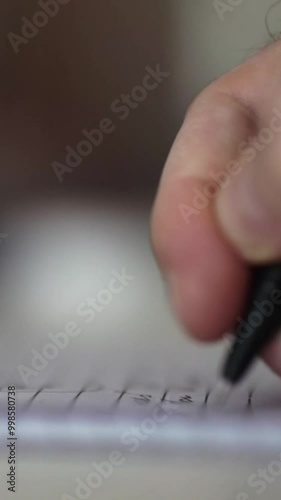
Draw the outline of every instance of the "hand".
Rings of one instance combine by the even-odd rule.
[[[222,337],[224,333],[231,330],[241,312],[249,284],[249,263],[263,263],[281,259],[281,42],[277,42],[212,84],[199,95],[191,105],[165,166],[152,216],[152,240],[156,255],[167,277],[172,300],[178,317],[189,332],[201,340],[213,340]],[[281,337],[263,354],[274,370],[281,374]]]

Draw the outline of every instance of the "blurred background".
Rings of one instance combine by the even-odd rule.
[[[14,383],[19,390],[34,391],[42,390],[79,392],[94,389],[101,384],[109,390],[122,390],[134,382],[143,387],[184,389],[190,378],[211,382],[215,376],[223,345],[200,346],[186,339],[170,312],[163,281],[151,252],[149,238],[149,215],[164,162],[190,102],[208,83],[281,35],[281,2],[269,0],[246,0],[220,18],[212,0],[70,0],[38,30],[28,32],[30,38],[21,39],[23,26],[42,10],[37,1],[3,0],[0,9],[1,46],[0,121],[1,181],[0,246],[0,329],[2,340],[0,356],[1,389]],[[226,499],[235,498],[228,491],[240,491],[252,466],[239,463],[238,454],[233,462],[201,462],[200,467],[190,456],[188,472],[185,461],[176,462],[176,453],[162,463],[159,457],[150,462],[140,456],[120,471],[114,481],[95,494],[95,498],[164,500],[173,496],[179,500],[186,498]],[[70,464],[71,454],[44,456],[44,447],[48,440],[47,428],[37,422],[38,439],[43,446],[27,458],[28,435],[22,434],[18,499],[59,498],[65,489],[73,492],[73,477],[84,474],[89,466],[89,458],[80,450]],[[82,332],[42,370],[24,381],[19,374],[19,366],[31,367],[33,349],[41,353],[49,340],[48,334],[61,332],[69,321],[77,321]],[[123,268],[135,278],[91,323],[77,315],[77,306],[107,287],[113,272],[121,272]],[[113,104],[142,84],[149,67],[155,70],[159,66],[168,76],[137,103],[134,99],[132,108],[124,121],[112,108]],[[97,129],[104,118],[110,119],[112,131],[73,169],[66,165],[67,146],[76,150],[78,142],[86,139],[81,131]],[[53,170],[54,161],[65,166],[61,183]],[[54,480],[43,491],[40,482],[50,477]],[[5,484],[0,486],[1,498],[8,498]],[[207,478],[206,489],[202,489],[202,474]],[[37,478],[34,484],[28,480],[31,474]],[[213,472],[219,467],[222,473],[218,476]],[[16,54],[11,42],[19,46]]]
[[[16,55],[7,36],[10,32],[22,37],[23,17],[31,21],[40,8],[36,0],[16,1],[11,4],[7,1],[2,2],[0,23],[2,36],[1,51],[1,154],[3,166],[2,178],[9,190],[24,186],[46,195],[46,183],[60,192],[81,186],[88,188],[130,190],[135,193],[141,190],[155,189],[164,161],[190,101],[208,83],[271,41],[271,37],[279,34],[278,20],[281,16],[281,6],[277,5],[269,11],[274,2],[270,0],[248,0],[224,15],[222,22],[211,0],[153,0],[132,1],[128,0],[84,0],[82,4],[75,0],[60,6],[58,14],[49,20],[46,26],[38,29],[38,33],[26,43],[19,42]],[[64,162],[66,145],[75,147],[81,139],[81,130],[96,128],[103,117],[113,118],[117,130],[94,151],[72,175],[65,175],[63,185],[59,186],[50,165],[55,160]],[[147,66],[154,67],[158,64],[171,75],[136,108],[124,122],[110,111],[112,102],[141,83]]]

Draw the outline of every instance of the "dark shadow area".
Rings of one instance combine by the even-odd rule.
[[[139,190],[156,186],[167,154],[179,124],[173,109],[173,100],[176,93],[175,51],[176,39],[176,21],[174,3],[169,0],[144,0],[140,1],[124,0],[95,0],[71,1],[65,5],[61,5],[57,14],[48,17],[46,26],[37,29],[35,36],[29,24],[28,33],[30,38],[24,42],[17,38],[8,39],[7,35],[12,32],[17,36],[23,36],[23,16],[32,21],[40,9],[38,2],[13,2],[13,6],[6,0],[2,9],[1,31],[4,35],[1,53],[2,68],[1,99],[1,155],[4,166],[2,176],[4,190],[12,192],[19,187],[42,194],[77,187]],[[80,165],[63,174],[63,181],[60,185],[51,165],[56,160],[65,165],[66,149],[68,145],[75,149],[78,143],[85,138],[81,131],[97,129],[104,118],[111,119],[113,132],[103,136],[101,144],[93,147],[92,153],[84,157]],[[118,112],[112,110],[112,103],[131,93],[135,87],[141,85],[149,67],[155,69],[159,63],[162,72],[171,73],[154,90],[150,90],[145,98],[138,103],[133,99],[133,110],[127,104]],[[141,100],[142,95],[140,90],[135,93]]]

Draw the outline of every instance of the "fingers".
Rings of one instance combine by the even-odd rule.
[[[244,259],[253,263],[262,263],[280,258],[281,252],[280,224],[281,218],[281,182],[281,99],[279,70],[281,55],[281,41],[269,47],[243,65],[223,77],[219,83],[223,90],[234,94],[238,100],[245,102],[253,110],[255,126],[254,133],[249,134],[246,139],[240,143],[238,161],[234,161],[228,173],[228,180],[218,194],[214,204],[217,220],[224,234],[231,244]]]
[[[225,237],[217,223],[214,207],[214,200],[217,196],[214,179],[237,154],[238,145],[254,130],[254,122],[251,112],[236,99],[223,93],[210,90],[199,97],[190,110],[169,157],[163,175],[153,212],[152,223],[152,240],[156,254],[168,278],[172,301],[180,319],[188,330],[196,336],[207,340],[218,338],[231,327],[242,306],[248,286],[248,270],[242,259]]]
[[[256,145],[264,151],[260,153],[252,146],[244,150],[253,157],[252,162],[244,166],[238,174],[231,179],[226,189],[221,190],[215,202],[215,208],[219,224],[227,237],[246,260],[259,263],[265,262],[280,258],[281,253],[281,150],[279,142],[281,138],[281,114],[280,112],[279,125],[275,124],[275,131],[268,128],[264,136],[260,135],[261,141]],[[272,145],[266,145],[271,141]]]
[[[280,76],[281,42],[278,42],[214,83],[198,97],[190,109],[169,156],[161,181],[152,216],[152,240],[156,255],[167,276],[172,300],[177,314],[187,330],[198,338],[205,340],[216,339],[231,329],[242,310],[249,285],[248,263],[261,263],[281,258],[281,103]],[[281,374],[281,335],[263,352],[263,357],[276,372]]]

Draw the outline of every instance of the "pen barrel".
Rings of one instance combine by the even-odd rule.
[[[223,377],[232,383],[238,382],[249,368],[253,360],[272,339],[277,333],[281,325],[281,264],[275,264],[256,268],[254,269],[251,287],[246,306],[242,315],[237,320],[234,332],[236,336],[230,353],[223,368]]]

